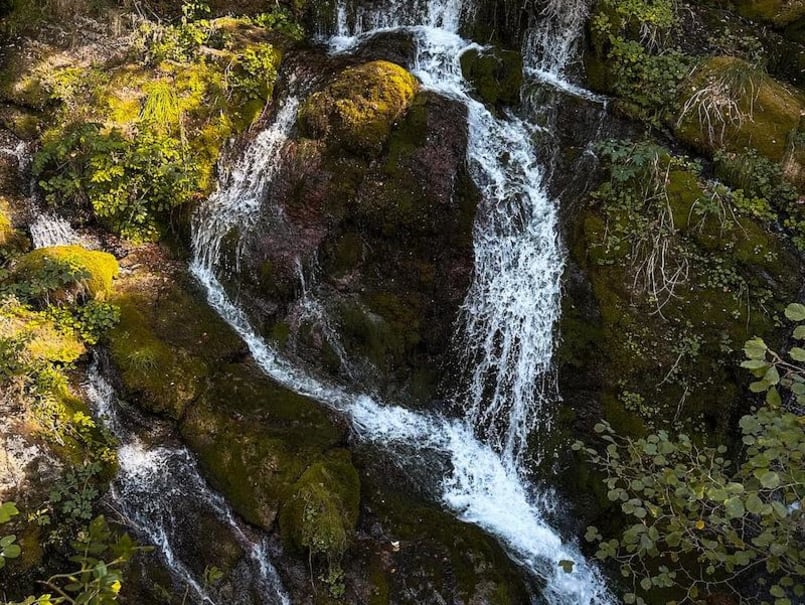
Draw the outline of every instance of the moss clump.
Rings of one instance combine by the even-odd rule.
[[[801,0],[736,0],[735,4],[738,12],[746,18],[763,22],[778,27],[783,27],[805,17],[805,3]]]
[[[194,404],[188,407],[180,427],[182,435],[198,457],[212,483],[225,494],[237,512],[250,522],[268,529],[273,525],[281,503],[289,496],[294,483],[321,454],[341,441],[342,429],[334,425],[319,405],[272,382],[253,363],[231,363],[220,367],[209,380],[209,386]]]
[[[354,533],[358,517],[360,496],[360,479],[353,465],[348,450],[338,450],[331,453],[325,458],[310,465],[294,485],[290,496],[283,505],[280,515],[280,528],[283,541],[288,547],[301,551],[307,551],[314,556],[322,555],[330,562],[336,563],[347,549]]]
[[[144,298],[128,295],[120,295],[113,301],[120,307],[120,323],[109,335],[110,349],[113,363],[120,373],[127,395],[136,397],[138,403],[150,411],[177,419],[182,416],[187,405],[197,397],[208,374],[208,368],[202,360],[179,348],[173,347],[158,336],[147,315],[140,310],[148,305]]]
[[[462,55],[460,60],[462,71],[466,79],[472,83],[477,93],[484,102],[490,105],[516,105],[520,99],[520,91],[523,81],[523,61],[519,52],[496,49],[491,51],[475,49],[470,49]]]
[[[393,124],[405,113],[413,100],[418,88],[417,79],[401,66],[385,61],[376,61],[345,69],[323,90],[312,95],[299,112],[301,124],[307,136],[327,139],[331,145],[343,146],[357,154],[378,152],[390,135]]]
[[[116,259],[109,253],[88,250],[76,245],[37,249],[19,258],[15,263],[10,278],[14,280],[37,281],[47,282],[51,277],[51,273],[56,266],[79,278],[63,292],[57,293],[57,297],[73,295],[87,296],[99,300],[105,300],[110,297],[112,290],[112,282],[119,272],[119,266]]]
[[[14,230],[9,217],[5,211],[2,205],[0,205],[0,248],[4,248],[12,241],[14,234]]]
[[[679,139],[704,153],[711,154],[717,149],[738,153],[747,148],[754,149],[767,158],[776,161],[781,161],[786,153],[789,138],[799,127],[801,113],[805,108],[805,99],[801,93],[787,88],[742,60],[732,57],[714,57],[701,63],[681,88],[683,93],[674,131]]]

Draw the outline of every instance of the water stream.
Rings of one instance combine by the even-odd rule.
[[[206,484],[191,453],[181,444],[169,445],[171,436],[162,434],[149,440],[149,434],[165,429],[152,419],[143,420],[136,411],[119,400],[112,386],[103,375],[97,360],[90,368],[85,390],[97,416],[119,441],[118,458],[119,470],[109,492],[110,506],[150,544],[155,545],[159,554],[179,584],[187,586],[199,603],[207,605],[232,605],[232,601],[219,599],[204,582],[202,573],[194,571],[187,557],[200,550],[203,542],[211,537],[197,533],[205,517],[213,517],[228,530],[247,556],[255,591],[262,601],[278,605],[291,605],[268,555],[267,538],[238,520],[224,499]],[[245,598],[234,602],[254,602]]]
[[[358,437],[381,446],[399,465],[415,467],[431,454],[449,459],[449,468],[439,480],[440,502],[460,519],[477,525],[498,538],[514,560],[545,582],[543,599],[552,605],[604,604],[613,602],[597,570],[585,561],[573,542],[567,542],[546,522],[544,505],[521,471],[529,434],[548,429],[539,423],[556,394],[549,388],[555,323],[558,317],[563,258],[559,244],[555,201],[548,198],[534,143],[535,128],[513,114],[496,116],[470,95],[472,89],[460,73],[460,54],[477,46],[459,37],[459,24],[469,5],[457,0],[390,1],[356,13],[346,0],[338,3],[336,36],[331,39],[332,52],[348,52],[378,29],[404,28],[416,42],[416,58],[410,68],[424,86],[466,104],[469,130],[468,161],[483,199],[475,228],[475,277],[465,300],[457,342],[462,343],[467,374],[466,388],[456,395],[467,412],[463,418],[450,419],[434,413],[415,412],[343,386],[323,382],[279,354],[253,329],[244,310],[230,299],[219,280],[221,243],[236,224],[243,232],[253,225],[262,205],[282,157],[283,143],[291,136],[300,99],[292,93],[281,101],[274,120],[243,154],[194,221],[194,258],[190,268],[207,290],[209,302],[243,338],[260,367],[278,383],[333,408],[349,418]],[[559,562],[574,561],[573,572],[565,573]],[[551,73],[560,80],[563,72],[555,66]]]

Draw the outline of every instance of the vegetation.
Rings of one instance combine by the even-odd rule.
[[[112,532],[102,515],[92,520],[70,544],[74,554],[69,559],[75,567],[68,572],[56,574],[41,582],[48,592],[39,596],[30,596],[17,603],[8,603],[8,605],[109,605],[118,601],[123,579],[122,572],[126,565],[137,552],[149,549],[136,546],[126,533],[121,535]],[[0,537],[0,570],[4,567],[7,559],[18,558],[22,551],[14,535]],[[0,504],[0,526],[8,522],[19,513],[14,503]]]
[[[605,539],[596,527],[589,527],[586,538],[598,544],[597,558],[614,560],[633,589],[624,596],[627,603],[644,603],[644,597],[654,589],[679,588],[674,602],[691,602],[723,590],[777,605],[788,605],[805,593],[805,568],[801,505],[805,496],[805,424],[799,412],[805,400],[805,350],[795,346],[789,350],[787,358],[769,349],[761,339],[753,338],[745,344],[746,361],[741,364],[758,379],[749,386],[752,392],[765,394],[765,404],[740,420],[743,450],[729,455],[729,447],[703,445],[701,436],[671,435],[663,430],[638,439],[619,435],[605,421],[595,427],[606,447],[601,451],[576,443],[604,473],[610,501],[617,503],[628,523],[620,536]],[[800,324],[794,329],[794,339],[805,340],[805,307],[797,303],[786,308],[786,317]],[[756,591],[749,587],[750,582],[758,586]]]

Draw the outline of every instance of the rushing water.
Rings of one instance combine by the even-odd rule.
[[[463,102],[468,107],[469,135],[468,159],[483,200],[475,230],[475,277],[464,304],[463,321],[458,340],[463,343],[468,374],[466,391],[461,394],[468,414],[461,419],[446,419],[438,415],[416,412],[316,379],[272,349],[251,327],[245,312],[228,297],[218,278],[221,242],[237,224],[242,229],[252,225],[282,157],[283,142],[291,135],[298,98],[292,95],[285,99],[272,123],[250,146],[195,220],[193,272],[207,289],[209,302],[244,339],[260,367],[277,382],[301,394],[316,399],[348,416],[359,437],[385,447],[400,465],[419,466],[424,455],[441,455],[451,463],[439,486],[442,503],[461,519],[479,526],[498,538],[514,559],[547,583],[543,597],[551,604],[610,604],[611,598],[597,571],[587,564],[573,543],[565,543],[545,520],[543,511],[518,470],[528,435],[535,429],[552,394],[541,387],[550,372],[554,327],[559,311],[559,286],[563,263],[557,236],[555,203],[546,195],[532,135],[532,127],[512,114],[497,118],[470,96],[470,87],[461,74],[459,58],[472,45],[457,34],[465,4],[456,0],[394,1],[379,4],[380,8],[356,10],[346,1],[338,3],[337,34],[331,41],[334,52],[347,52],[374,29],[404,27],[415,40],[417,51],[412,70],[426,87]],[[563,572],[559,563],[566,559],[576,563],[571,574]],[[413,456],[398,453],[402,448],[421,453]]]
[[[118,452],[119,471],[110,492],[112,506],[137,531],[156,547],[165,563],[180,583],[192,590],[199,602],[208,605],[230,605],[253,602],[250,598],[219,600],[204,582],[201,574],[193,571],[185,555],[198,551],[210,536],[198,534],[192,526],[205,516],[214,517],[225,527],[248,556],[255,589],[262,601],[278,605],[290,605],[279,578],[269,559],[265,536],[257,536],[238,521],[223,498],[206,484],[191,453],[184,446],[152,445],[133,428],[143,424],[136,416],[136,412],[123,406],[109,383],[102,374],[96,361],[91,367],[85,390],[97,416],[121,443]],[[188,550],[188,535],[191,542]]]
[[[80,236],[71,226],[67,220],[52,213],[41,211],[35,194],[36,188],[30,176],[32,157],[29,145],[22,141],[0,141],[0,155],[12,157],[16,160],[20,182],[30,181],[27,203],[33,218],[29,226],[29,231],[34,249],[38,248],[79,243],[82,241]]]

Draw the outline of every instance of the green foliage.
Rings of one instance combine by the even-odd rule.
[[[0,295],[8,295],[13,296],[25,303],[35,303],[40,300],[46,307],[50,302],[50,295],[71,285],[83,282],[91,277],[86,268],[66,259],[48,257],[44,257],[34,272],[27,272],[24,280],[17,280],[7,284],[0,284]]]
[[[718,151],[714,155],[716,175],[737,190],[744,199],[750,198],[755,208],[765,204],[769,209],[765,214],[770,223],[782,218],[784,227],[791,233],[792,241],[801,250],[805,250],[805,210],[800,202],[796,188],[785,180],[780,164],[760,155],[755,149],[750,149],[740,154]]]
[[[247,48],[240,56],[229,76],[229,90],[240,92],[246,99],[264,99],[268,98],[278,75],[277,70],[280,60],[280,53],[275,47],[269,44],[261,44],[254,47]]]
[[[280,32],[284,34],[293,40],[300,41],[304,38],[304,30],[287,10],[279,9],[271,12],[259,14],[252,19],[253,23],[268,30]]]
[[[7,560],[17,558],[21,553],[21,548],[16,542],[16,535],[0,535],[0,569],[5,567]],[[13,502],[0,503],[0,525],[3,525],[19,514],[18,510]]]
[[[124,569],[135,553],[150,550],[150,548],[138,547],[127,534],[118,535],[112,532],[103,516],[99,516],[92,520],[77,536],[71,543],[74,554],[69,561],[76,566],[70,572],[55,574],[42,583],[49,592],[40,596],[31,596],[18,603],[12,603],[8,605],[109,605],[117,602],[122,585]]]
[[[48,501],[43,509],[36,516],[39,526],[53,526],[48,538],[48,542],[56,545],[61,544],[77,533],[80,528],[92,519],[94,506],[100,496],[100,476],[104,469],[99,462],[86,462],[81,465],[68,469],[53,485],[50,491]]]
[[[47,313],[57,325],[76,331],[85,343],[92,345],[96,344],[104,334],[116,326],[120,318],[120,309],[115,305],[98,301],[92,300],[81,306],[52,306],[47,309]]]
[[[129,139],[118,131],[104,132],[100,125],[92,123],[77,124],[67,131],[64,137],[45,144],[34,160],[34,171],[49,203],[57,207],[89,209],[103,224],[114,231],[134,240],[153,240],[159,233],[159,221],[173,208],[189,201],[197,186],[197,175],[191,163],[187,162],[187,151],[181,141],[145,128]]]
[[[692,64],[690,57],[674,50],[665,51],[659,54],[651,54],[638,42],[614,38],[608,60],[612,62],[613,88],[615,93],[636,106],[638,115],[658,125],[668,118],[673,109],[669,103],[669,98],[673,98],[677,89],[690,71]]]
[[[805,401],[805,349],[796,346],[789,351],[790,362],[769,349],[760,338],[747,341],[744,351],[748,359],[741,364],[758,379],[749,386],[754,393],[766,393],[766,404],[739,421],[744,449],[741,462],[729,459],[727,446],[705,447],[683,433],[674,438],[664,430],[640,439],[619,436],[607,422],[595,427],[606,447],[602,452],[578,442],[573,447],[584,452],[605,474],[609,498],[631,522],[619,537],[605,539],[595,526],[588,529],[586,539],[598,544],[597,558],[618,562],[624,579],[632,585],[624,599],[628,603],[643,603],[655,589],[678,588],[682,602],[693,602],[721,589],[738,593],[740,582],[761,565],[767,577],[756,579],[762,603],[790,605],[793,597],[805,595],[805,546],[801,530],[805,515],[805,418],[783,407],[781,389],[796,399],[795,409],[801,409]],[[785,316],[799,324],[793,332],[796,339],[805,339],[805,305],[789,305]]]

